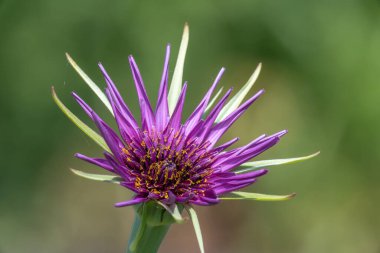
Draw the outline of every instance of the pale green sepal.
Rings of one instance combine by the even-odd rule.
[[[97,133],[89,127],[84,123],[77,117],[61,102],[56,93],[53,86],[52,86],[51,90],[53,98],[53,99],[58,106],[67,117],[80,129],[93,140],[101,147],[108,152],[111,153],[111,152],[104,139]]]
[[[306,156],[294,158],[278,159],[266,160],[250,162],[245,163],[240,166],[244,167],[248,167],[250,168],[242,169],[234,172],[237,173],[243,173],[255,170],[259,168],[273,166],[279,165],[290,164],[307,160],[312,158],[318,155],[320,153],[319,151],[315,153],[307,156]]]
[[[168,97],[168,102],[169,112],[171,116],[173,112],[176,105],[181,92],[182,86],[182,79],[185,59],[189,38],[189,28],[187,22],[184,27],[184,29],[178,55],[171,83],[169,90]]]
[[[257,67],[256,69],[247,82],[239,91],[222,109],[220,113],[215,121],[217,123],[223,120],[224,119],[231,113],[236,109],[237,109],[243,100],[244,98],[250,90],[257,79],[261,70],[261,62]]]
[[[77,175],[85,178],[97,181],[107,182],[111,183],[120,184],[123,180],[121,177],[117,176],[110,175],[96,174],[89,173],[81,171],[75,169],[71,169],[72,172]]]
[[[177,204],[175,203],[169,206],[159,201],[157,201],[157,205],[158,204],[164,208],[171,216],[176,223],[183,223],[184,221],[184,220],[182,216],[179,208]]]
[[[240,200],[244,199],[262,201],[281,201],[288,200],[294,197],[297,194],[293,193],[288,195],[272,195],[255,193],[243,192],[236,191],[231,193],[238,196],[226,197],[220,197],[220,199],[225,200]]]
[[[199,222],[197,215],[194,209],[190,206],[185,206],[186,209],[189,214],[190,218],[191,218],[196,235],[196,236],[199,246],[201,253],[205,253],[203,239]]]
[[[223,91],[223,87],[221,87],[216,94],[209,103],[206,108],[204,113],[207,113],[211,108],[218,98],[222,92]]]
[[[113,112],[111,105],[108,100],[106,96],[101,90],[88,76],[77,64],[71,57],[67,52],[66,55],[67,59],[70,64],[80,76],[92,90],[99,98],[104,104],[111,113],[113,115],[114,115]]]

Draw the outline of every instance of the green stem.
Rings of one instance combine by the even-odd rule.
[[[145,204],[140,207],[142,212],[136,211],[134,224],[133,225],[132,232],[128,244],[127,253],[156,253],[158,250],[171,224],[157,224],[147,221],[152,218],[150,217],[154,211],[152,208],[157,208]]]

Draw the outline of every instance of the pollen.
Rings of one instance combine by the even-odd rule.
[[[216,153],[201,152],[203,144],[199,145],[194,141],[189,141],[181,131],[171,131],[167,134],[158,132],[150,133],[140,132],[140,136],[141,142],[132,149],[128,147],[122,148],[125,164],[132,172],[135,177],[135,187],[138,191],[147,193],[158,198],[169,198],[169,191],[178,197],[187,195],[191,193],[196,194],[200,188],[210,188],[212,185],[207,178],[212,174],[213,168],[207,164]],[[163,136],[163,138],[158,138],[154,134]],[[168,145],[163,144],[167,140]]]

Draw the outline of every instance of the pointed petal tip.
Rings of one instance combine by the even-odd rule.
[[[98,64],[99,69],[100,68],[102,72],[105,72],[105,69],[102,63],[102,62],[99,61]]]
[[[134,198],[126,201],[115,203],[114,206],[120,208],[118,207],[123,207],[128,206],[135,205],[146,201],[146,199],[141,197],[136,197]]]
[[[285,135],[289,132],[288,129],[285,129],[281,131],[276,134],[276,136],[281,137]]]
[[[76,99],[77,98],[79,98],[79,96],[75,91],[71,91],[71,95]]]
[[[311,154],[303,157],[301,157],[305,159],[304,160],[310,159],[315,157],[319,155],[321,152],[322,151],[318,151],[316,152]]]
[[[254,75],[256,80],[257,79],[261,71],[262,67],[262,63],[260,62],[257,66],[252,75],[253,77]]]
[[[241,200],[245,199],[248,200],[267,201],[282,201],[289,200],[295,197],[296,195],[296,193],[292,193],[287,195],[273,195],[256,193],[246,192],[235,191],[230,193],[232,193],[232,195],[236,195],[237,196],[229,197],[223,197],[220,199],[229,200]]]
[[[65,51],[65,55],[68,61],[70,62],[74,62],[72,58],[67,51],[66,53]]]
[[[119,208],[127,206],[124,202],[118,202],[120,203],[116,203],[115,202],[114,207]]]
[[[185,22],[184,27],[184,36],[186,32],[188,35],[189,31],[189,26],[188,22]]]
[[[79,170],[71,168],[69,168],[71,172],[79,176],[84,177],[86,177],[82,175],[84,175],[87,174]]]

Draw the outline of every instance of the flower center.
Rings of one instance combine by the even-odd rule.
[[[168,161],[164,160],[166,161],[161,161],[153,163],[149,166],[149,168],[147,172],[147,183],[148,189],[157,188],[163,188],[161,187],[171,188],[175,187],[179,182],[183,173],[183,171],[181,171],[177,170],[177,168],[176,164],[171,161]]]
[[[135,179],[134,184],[134,188],[154,199],[168,199],[172,193],[178,198],[188,199],[195,195],[201,195],[212,186],[207,178],[213,173],[212,164],[217,153],[207,151],[208,143],[197,143],[195,140],[191,141],[185,141],[186,137],[176,132],[159,139],[153,137],[149,134],[144,134],[139,142],[135,141],[131,142],[122,150],[125,157],[125,164]]]

